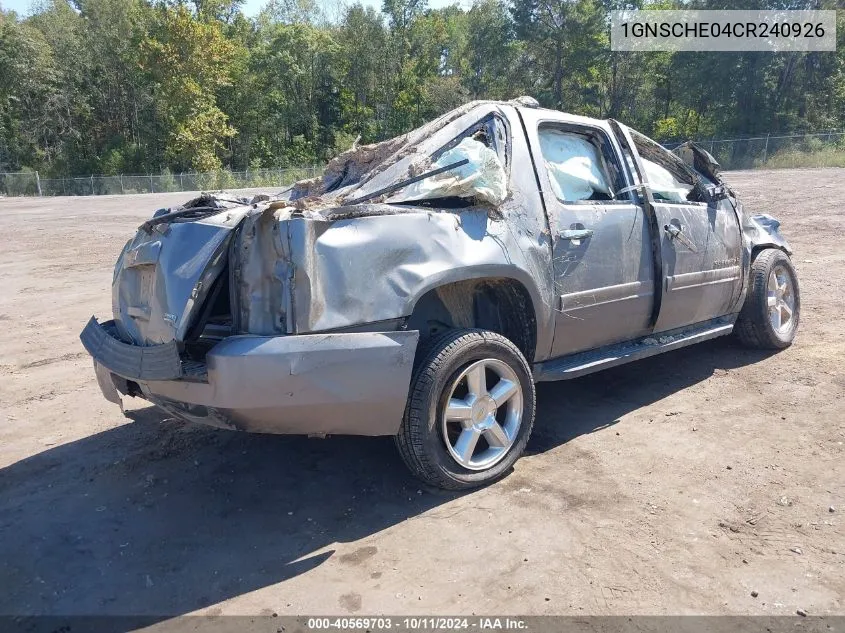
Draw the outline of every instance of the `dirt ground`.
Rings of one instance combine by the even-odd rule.
[[[113,197],[0,200],[0,483],[0,614],[323,614],[795,614],[798,607],[813,615],[845,613],[845,179],[845,169],[735,172],[727,176],[750,209],[778,216],[793,247],[802,290],[801,328],[794,347],[774,355],[739,349],[729,339],[711,342],[566,383],[544,383],[538,387],[538,417],[529,451],[508,478],[488,488],[463,495],[426,490],[408,475],[389,438],[307,438],[247,435],[179,423],[134,400],[128,418],[101,396],[77,334],[91,315],[109,315],[112,264],[127,237],[156,208],[186,200],[186,194]]]

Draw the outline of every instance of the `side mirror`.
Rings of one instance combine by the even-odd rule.
[[[727,188],[723,185],[717,185],[712,187],[708,188],[711,199],[716,202],[729,198],[729,194]]]

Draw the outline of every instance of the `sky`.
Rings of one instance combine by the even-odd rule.
[[[0,7],[5,10],[13,10],[20,15],[28,15],[32,0],[0,0]],[[246,0],[243,5],[242,11],[248,16],[255,16],[268,0]],[[471,3],[466,0],[428,0],[428,6],[431,8],[439,8],[453,4],[460,4],[466,7]],[[382,4],[382,0],[359,0],[366,6],[371,6],[380,10]],[[346,3],[352,4],[352,0],[345,0]]]

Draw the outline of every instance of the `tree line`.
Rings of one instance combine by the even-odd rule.
[[[0,9],[0,171],[37,170],[46,175],[104,174],[257,169],[318,163],[349,147],[358,136],[364,144],[400,134],[471,99],[505,99],[531,94],[543,105],[587,116],[617,118],[662,141],[845,128],[845,11],[838,14],[838,48],[836,53],[612,53],[609,43],[609,11],[622,8],[778,9],[836,8],[836,0],[477,0],[469,7],[428,8],[426,0],[384,0],[380,11],[358,4],[332,6],[332,15],[314,0],[271,0],[256,17],[245,17],[237,0],[45,0],[28,18]]]

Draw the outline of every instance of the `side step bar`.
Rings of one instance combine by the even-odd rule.
[[[534,365],[533,373],[535,382],[571,379],[605,369],[729,334],[733,331],[733,317],[728,322],[724,317],[713,321],[708,321],[697,326],[687,327],[651,335],[634,340],[543,362]]]

